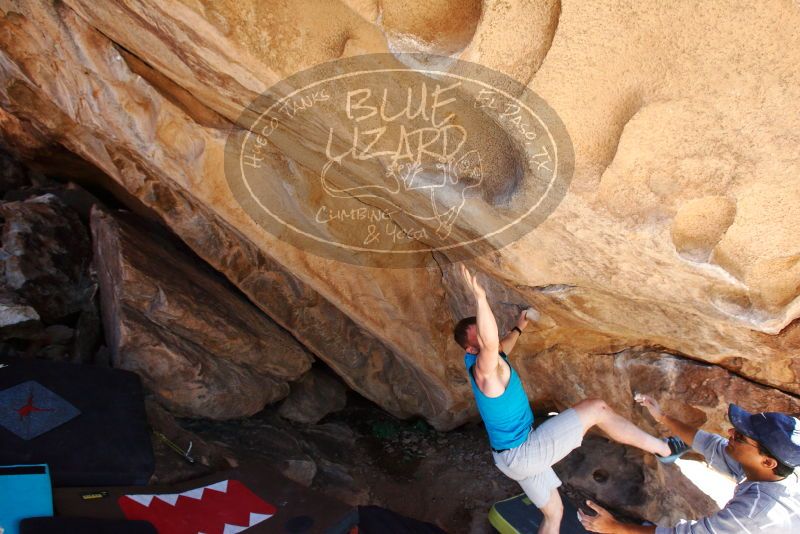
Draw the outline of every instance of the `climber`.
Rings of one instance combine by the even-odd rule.
[[[632,525],[618,522],[606,510],[588,500],[586,504],[597,513],[593,517],[579,511],[579,519],[587,530],[600,533],[721,534],[770,531],[776,533],[800,532],[800,480],[794,469],[800,465],[800,419],[776,412],[752,414],[733,404],[729,404],[728,417],[733,427],[728,431],[729,439],[694,428],[674,418],[664,415],[656,401],[648,395],[638,395],[635,400],[645,407],[656,421],[665,425],[704,457],[712,468],[737,481],[733,497],[717,514],[697,520],[682,520],[673,528]]]
[[[581,444],[583,435],[595,425],[616,441],[634,446],[657,455],[660,461],[672,462],[689,449],[677,438],[670,438],[666,441],[651,436],[611,410],[603,400],[585,400],[543,423],[536,430],[532,429],[533,416],[528,399],[518,375],[508,362],[507,356],[528,324],[526,313],[522,312],[513,330],[500,341],[496,322],[487,300],[485,290],[474,275],[462,264],[461,273],[477,303],[477,316],[461,319],[454,329],[454,336],[457,343],[466,350],[465,363],[478,408],[487,430],[495,464],[506,476],[518,482],[528,497],[542,511],[543,519],[539,529],[540,534],[558,533],[564,508],[557,490],[561,483],[551,466]]]

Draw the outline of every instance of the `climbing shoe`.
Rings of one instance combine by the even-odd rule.
[[[665,440],[669,446],[671,453],[669,456],[664,456],[656,455],[656,457],[661,463],[668,464],[674,463],[674,462],[691,449],[683,440],[676,436],[670,436]]]

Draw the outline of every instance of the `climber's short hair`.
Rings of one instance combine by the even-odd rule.
[[[467,330],[471,325],[475,325],[477,322],[475,315],[461,319],[455,326],[453,330],[453,335],[455,340],[458,344],[460,346],[466,350],[469,346],[467,338]]]

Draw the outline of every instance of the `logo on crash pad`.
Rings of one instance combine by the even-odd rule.
[[[158,531],[173,534],[233,534],[243,531],[268,519],[278,512],[276,507],[264,501],[238,480],[225,480],[179,493],[167,494],[134,494],[121,496],[117,501],[126,518],[150,521]]]
[[[574,167],[573,148],[563,122],[543,99],[508,76],[476,64],[447,58],[446,62],[432,62],[428,56],[379,54],[345,58],[320,65],[286,78],[250,104],[238,120],[239,129],[228,135],[225,157],[225,174],[236,201],[254,222],[283,241],[316,255],[361,265],[383,267],[421,267],[437,262],[458,261],[499,249],[521,238],[548,217],[566,194]]]
[[[81,413],[70,403],[55,393],[35,381],[27,381],[0,392],[0,424],[7,429],[23,439],[28,440],[35,438],[69,421]]]

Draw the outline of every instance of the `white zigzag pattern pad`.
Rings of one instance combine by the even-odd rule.
[[[201,500],[205,490],[214,490],[223,493],[227,493],[228,479],[220,482],[199,488],[197,488],[180,493],[172,494],[145,494],[127,495],[125,496],[144,506],[149,507],[153,499],[156,498],[173,506],[175,506],[180,496]],[[251,526],[256,523],[252,523],[252,516],[261,514],[251,514]],[[231,533],[239,532],[239,530],[230,530]],[[239,527],[231,526],[234,529]],[[226,529],[225,534],[229,533]],[[270,516],[264,516],[265,519]],[[264,521],[262,519],[256,522]]]
[[[273,516],[270,514],[266,514],[250,513],[249,521],[249,525],[244,526],[228,524],[226,523],[223,530],[223,534],[236,534],[265,520]]]

